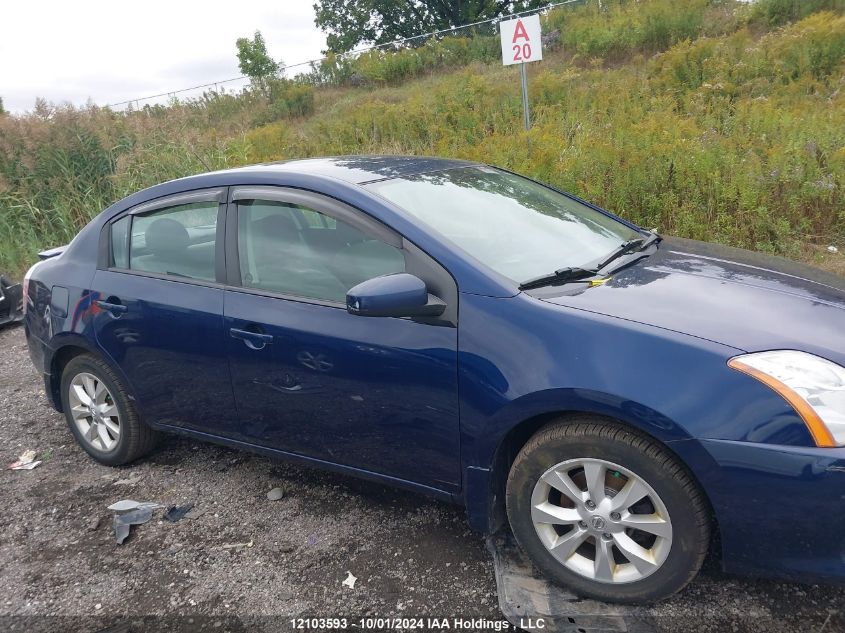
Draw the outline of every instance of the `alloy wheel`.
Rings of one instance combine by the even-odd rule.
[[[97,450],[107,452],[112,450],[117,446],[121,432],[119,412],[113,397],[104,383],[92,373],[79,373],[70,381],[68,397],[72,417],[83,439]]]
[[[531,519],[540,540],[558,562],[571,571],[596,582],[618,584],[639,581],[657,571],[665,561],[671,548],[673,529],[666,506],[651,486],[641,478],[626,468],[602,459],[584,458],[564,461],[547,470],[534,485],[531,503]]]

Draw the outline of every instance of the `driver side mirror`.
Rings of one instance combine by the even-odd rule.
[[[419,278],[407,273],[395,273],[369,279],[351,288],[347,293],[347,311],[353,315],[376,317],[439,317],[445,311],[446,305],[442,300],[428,293],[425,283]]]

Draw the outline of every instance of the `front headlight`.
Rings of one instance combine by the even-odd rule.
[[[780,350],[755,353],[739,356],[728,361],[728,365],[759,380],[774,390],[793,406],[804,422],[818,447],[833,447],[845,445],[845,368],[825,359],[805,352],[790,350]]]

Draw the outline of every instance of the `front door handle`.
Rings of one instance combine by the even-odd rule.
[[[105,301],[101,300],[97,300],[96,305],[100,308],[109,312],[115,316],[119,316],[119,315],[127,312],[128,310],[127,306],[120,304],[112,303]]]
[[[235,328],[231,328],[229,331],[231,336],[236,339],[243,340],[247,347],[251,349],[258,350],[262,349],[273,342],[273,335],[249,331]]]

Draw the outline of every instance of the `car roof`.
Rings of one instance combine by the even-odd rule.
[[[453,168],[465,167],[478,164],[463,160],[429,157],[394,155],[352,155],[348,156],[325,157],[273,162],[226,170],[217,173],[235,172],[268,173],[266,172],[291,173],[327,177],[357,185],[375,181]]]
[[[355,208],[366,209],[366,213],[396,231],[440,262],[462,258],[454,253],[451,246],[442,244],[441,237],[434,235],[421,223],[398,206],[359,185],[371,182],[424,173],[478,166],[483,163],[433,157],[377,155],[363,155],[304,159],[254,165],[197,174],[161,183],[134,193],[108,207],[81,230],[65,252],[71,255],[75,252],[97,253],[104,225],[128,210],[151,201],[197,190],[228,187],[277,186],[309,191],[336,199]],[[516,292],[511,281],[475,268],[476,263],[463,262],[458,264],[464,271],[463,281],[468,291],[487,296],[513,296]]]

